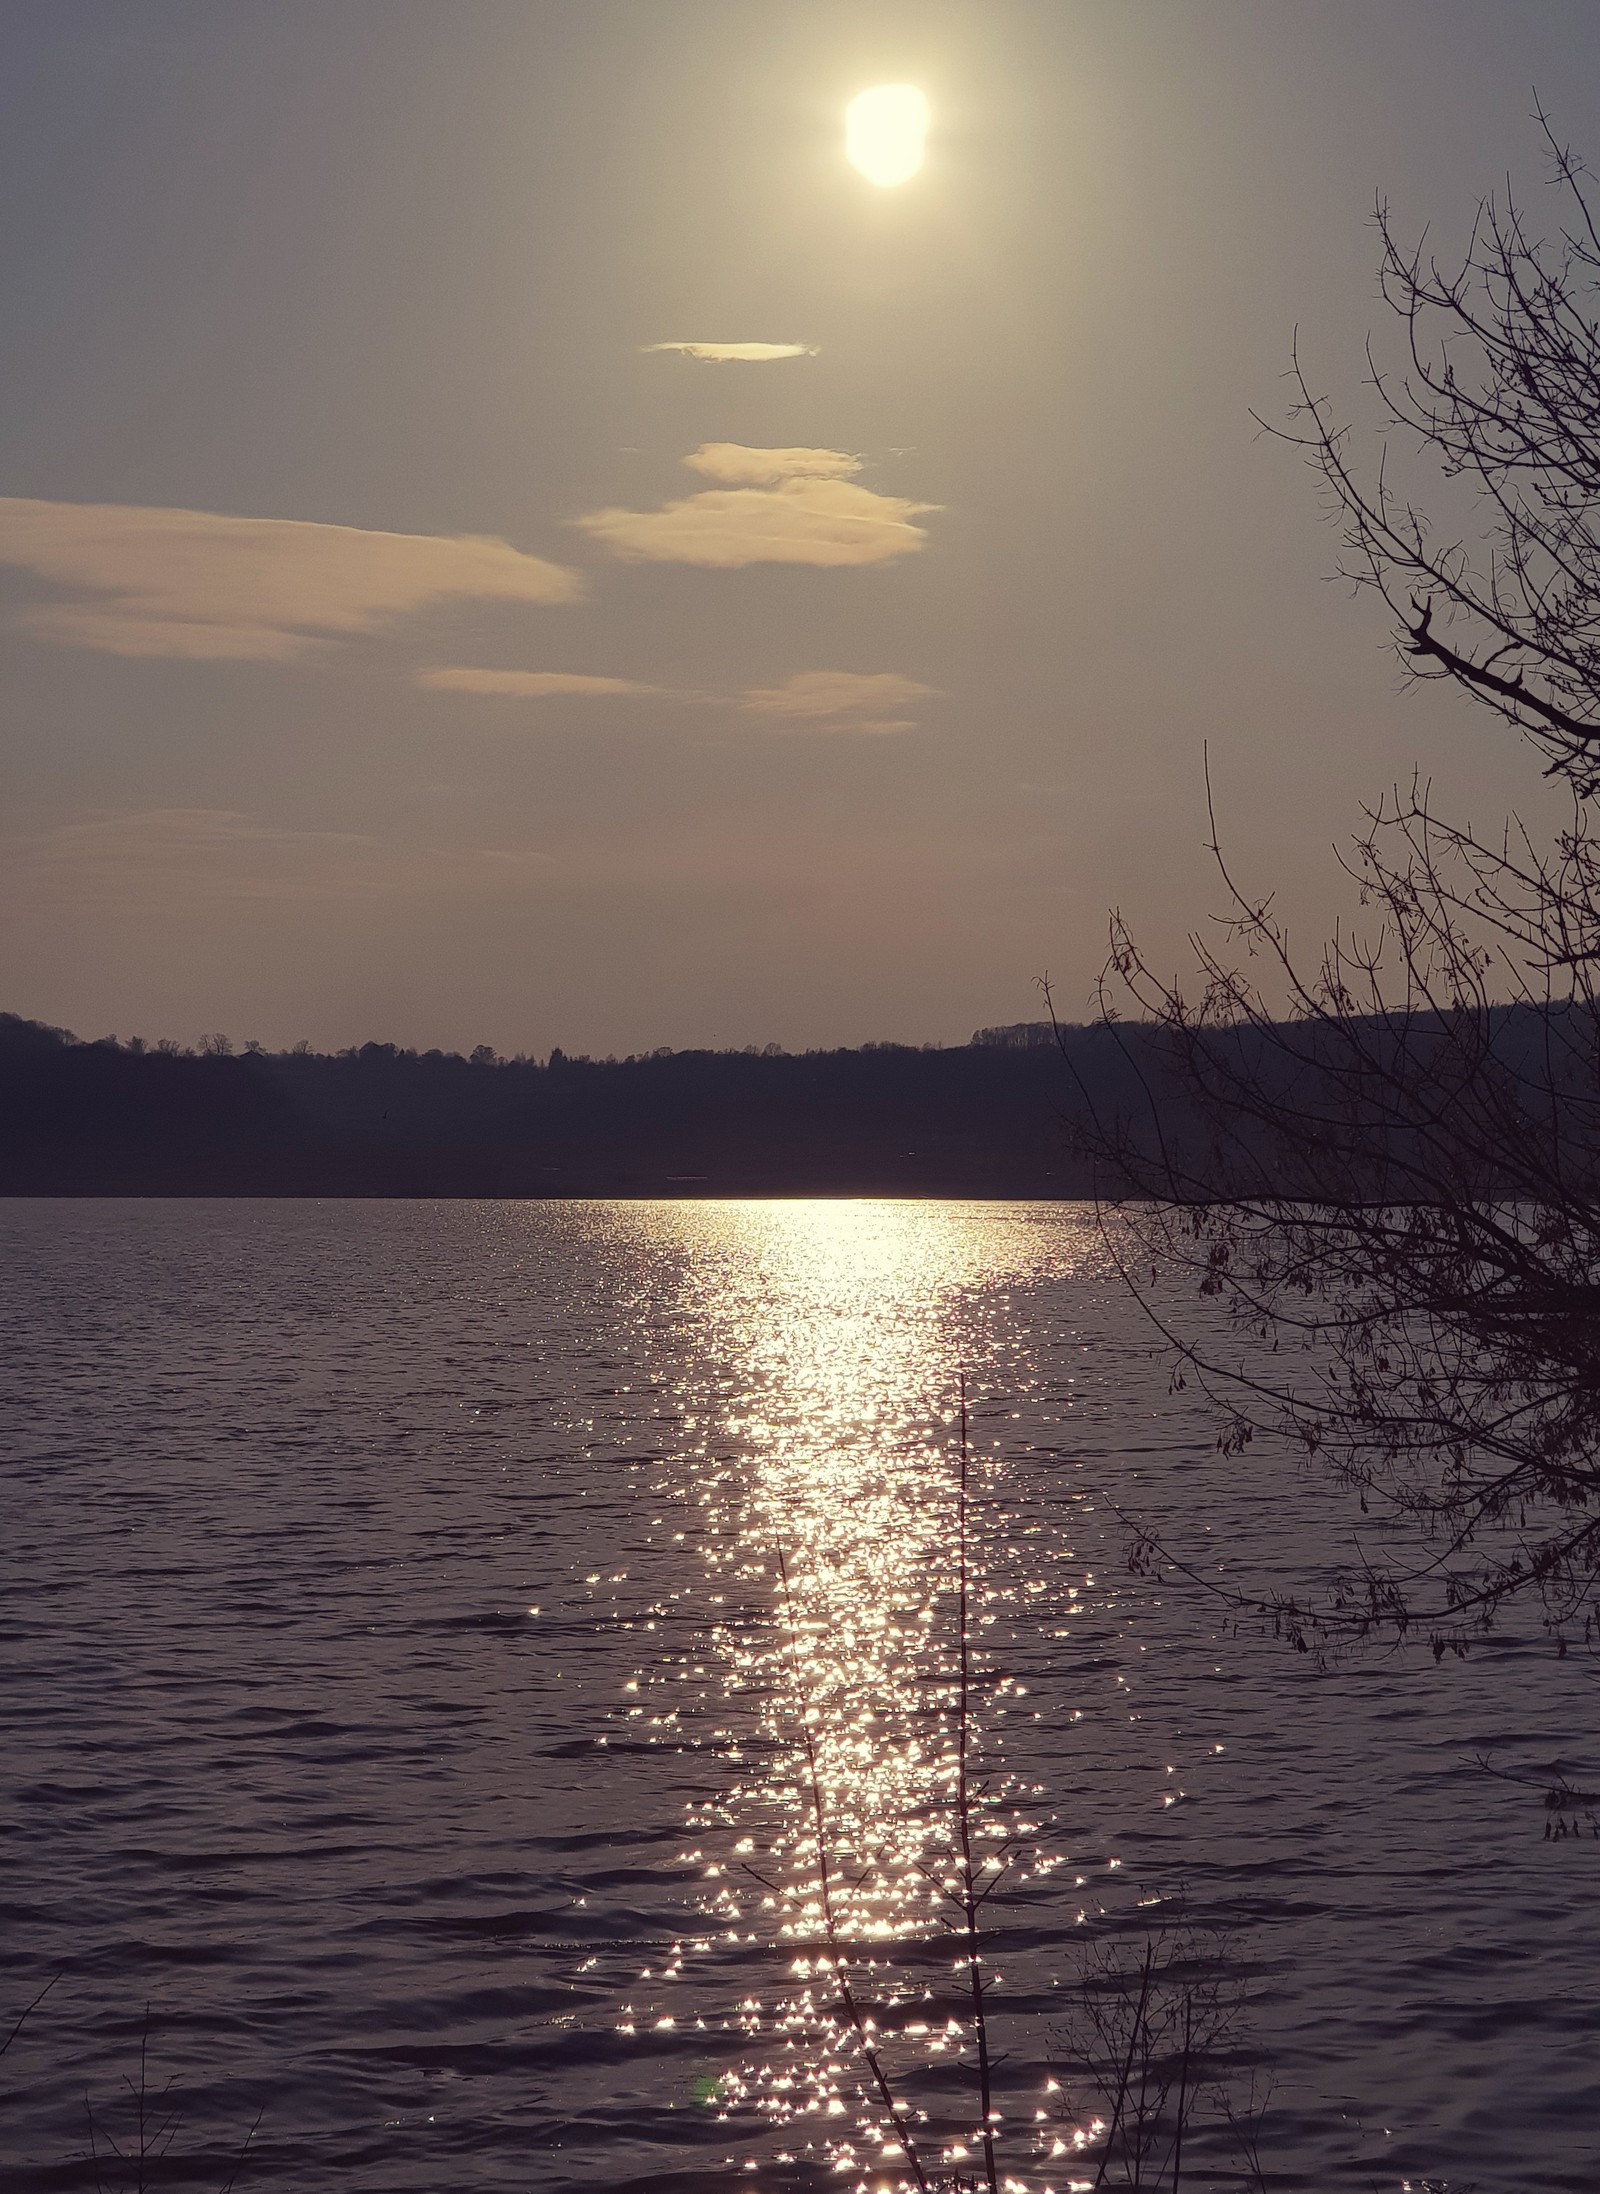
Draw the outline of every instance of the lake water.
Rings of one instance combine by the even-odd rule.
[[[1121,1509],[1152,1522],[1199,1566],[1270,1585],[1314,1580],[1356,1528],[1344,1501],[1262,1446],[1223,1459],[1205,1405],[1170,1386],[1082,1208],[918,1203],[558,1204],[19,1202],[0,1205],[5,1851],[0,2015],[60,1975],[0,2065],[0,2182],[12,2189],[93,2187],[92,2143],[129,2142],[142,2043],[151,2092],[173,2080],[172,2184],[218,2188],[258,2112],[240,2189],[632,2194],[899,2184],[882,2098],[862,2090],[830,1957],[848,1956],[934,2167],[959,2144],[973,2053],[948,1913],[959,1378],[972,1398],[969,1528],[980,1826],[1013,1856],[984,1914],[1005,2173],[1032,2194],[1094,2183],[1088,2092],[1066,2077],[1085,1974],[1161,1940],[1246,1995],[1225,2061],[1236,2108],[1272,2081],[1261,2154],[1272,2187],[1543,2194],[1600,2187],[1600,1841],[1546,1841],[1538,1794],[1475,1768],[1593,1773],[1594,1670],[1529,1633],[1455,1663],[1378,1657],[1324,1672],[1267,1637],[1232,1635],[1215,1600],[1130,1574]],[[1221,2133],[1196,2139],[1193,2186],[1239,2185]],[[818,1903],[817,1799],[832,1905]]]

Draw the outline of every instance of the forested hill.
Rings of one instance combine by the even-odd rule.
[[[547,1061],[410,1052],[377,1042],[336,1054],[233,1052],[217,1039],[195,1051],[78,1038],[11,1015],[0,1015],[0,1194],[437,1196],[668,1196],[864,1194],[1047,1198],[1088,1194],[1090,1169],[1069,1153],[1070,1074],[1047,1029],[984,1030],[968,1046],[920,1049],[885,1044],[827,1052],[678,1052],[602,1061],[552,1054]],[[1068,1031],[1076,1063],[1096,1074],[1117,1072],[1106,1031]]]

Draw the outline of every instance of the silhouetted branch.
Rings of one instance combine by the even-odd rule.
[[[59,1970],[45,1984],[31,2001],[27,2004],[16,2018],[0,2047],[0,2057],[3,2057],[17,2039],[28,2019],[50,1993],[61,1977]]]
[[[1465,254],[1446,268],[1420,243],[1405,245],[1383,200],[1376,205],[1382,295],[1400,325],[1405,365],[1394,373],[1368,349],[1369,378],[1382,410],[1383,448],[1369,476],[1361,476],[1351,454],[1352,434],[1310,385],[1296,345],[1291,369],[1298,400],[1285,433],[1311,456],[1343,527],[1345,577],[1381,592],[1395,614],[1397,650],[1418,675],[1449,677],[1533,737],[1581,791],[1592,788],[1600,736],[1600,537],[1595,524],[1600,478],[1600,245],[1587,172],[1536,108],[1567,219],[1552,241],[1533,236],[1513,195],[1480,204]],[[1436,527],[1396,479],[1417,456],[1471,493],[1478,541]],[[1436,605],[1464,627],[1465,645],[1442,640],[1434,624]]]

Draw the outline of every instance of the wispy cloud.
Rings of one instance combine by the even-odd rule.
[[[718,487],[671,502],[652,513],[603,508],[576,522],[620,558],[732,568],[764,561],[827,567],[859,567],[892,561],[923,548],[928,534],[912,521],[937,506],[874,492],[846,477],[860,469],[860,459],[837,451],[806,449],[757,450],[733,444],[705,444],[684,462],[718,481],[767,483]]]
[[[510,890],[547,876],[551,857],[540,852],[490,848],[456,848],[386,842],[364,834],[271,826],[238,811],[200,807],[133,811],[66,824],[7,847],[3,875],[35,905],[40,898],[61,897],[72,904],[134,909],[163,904],[341,899]]]
[[[418,670],[414,682],[429,689],[492,697],[535,698],[563,696],[638,697],[659,695],[665,690],[657,686],[614,677],[565,672],[501,670],[463,666],[439,666]]]
[[[891,733],[915,729],[915,719],[906,712],[939,695],[937,689],[899,673],[821,670],[796,673],[779,686],[750,687],[734,694],[674,688],[601,675],[438,665],[415,672],[415,683],[427,689],[493,698],[530,699],[565,696],[650,697],[666,702],[731,707],[749,715],[774,719],[787,728],[852,733]]]
[[[669,341],[641,346],[648,353],[677,353],[701,362],[770,362],[817,354],[816,347],[797,343]]]
[[[332,640],[371,633],[390,620],[435,602],[454,598],[548,604],[575,601],[583,589],[578,574],[489,537],[398,534],[301,521],[252,518],[184,510],[0,498],[0,562],[85,594],[86,600],[32,606],[19,614],[24,627],[47,640],[123,656],[288,661],[316,654]]]
[[[902,713],[920,702],[937,697],[938,690],[897,673],[860,673],[844,671],[814,671],[797,674],[778,687],[746,689],[740,697],[741,705],[750,712],[775,718],[794,728],[865,734],[889,734],[915,729],[915,720]]]

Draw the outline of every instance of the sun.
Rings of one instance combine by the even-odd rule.
[[[865,90],[852,100],[846,112],[846,153],[851,163],[872,183],[885,189],[902,184],[918,172],[923,164],[931,110],[922,91],[908,84],[887,84]]]

